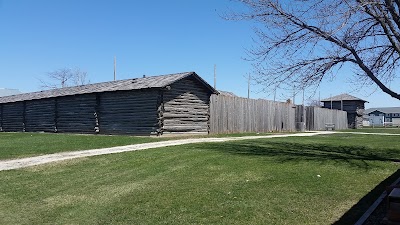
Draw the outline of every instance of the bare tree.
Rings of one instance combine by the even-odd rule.
[[[308,99],[306,105],[308,106],[312,106],[321,107],[322,105],[322,104],[319,100],[313,99]]]
[[[72,86],[84,85],[89,83],[87,72],[79,70],[78,68],[74,69],[67,68],[63,68],[47,73],[48,80],[50,81],[40,79],[42,89],[50,89],[61,88],[65,87]]]
[[[397,76],[396,70],[399,64],[400,52],[400,0],[294,0],[290,1],[278,0],[235,0],[248,6],[248,10],[231,14],[228,19],[257,21],[255,32],[257,36],[255,47],[249,50],[249,55],[254,62],[259,82],[274,86],[285,84],[289,86],[295,83],[302,88],[319,84],[325,77],[334,77],[341,68],[348,64],[352,66],[358,82],[364,85],[376,84],[382,91],[399,100],[400,95],[391,89],[389,85]]]
[[[74,85],[76,86],[79,85],[84,85],[90,83],[90,79],[89,81],[87,73],[88,72],[82,71],[78,68],[79,69],[75,69],[73,72],[74,75],[72,80]]]

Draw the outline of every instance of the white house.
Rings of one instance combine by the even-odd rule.
[[[387,125],[400,126],[400,107],[387,107],[383,108],[375,108],[367,109],[364,114],[369,116],[368,117],[369,126],[385,126]]]

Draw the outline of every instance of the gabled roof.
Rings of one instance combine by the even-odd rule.
[[[400,107],[383,107],[381,108],[372,108],[365,110],[364,114],[369,114],[375,111],[378,111],[386,114],[389,113],[400,113]]]
[[[321,100],[321,102],[340,101],[360,101],[367,102],[367,101],[356,97],[348,94],[347,93],[343,93],[345,94],[342,94],[328,98]]]
[[[212,93],[219,93],[213,88],[205,81],[194,72],[183,72],[185,73],[180,73],[156,76],[152,76],[140,78],[112,81],[92,84],[77,86],[54,89],[36,92],[0,97],[0,103],[14,102],[38,99],[50,98],[55,97],[75,95],[92,93],[109,92],[114,91],[135,90],[153,88],[163,88],[185,78],[190,76],[197,80],[204,85],[206,89]]]

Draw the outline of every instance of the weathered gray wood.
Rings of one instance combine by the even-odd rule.
[[[191,79],[184,79],[172,84],[170,90],[165,90],[163,94],[163,104],[162,106],[163,110],[162,117],[163,119],[161,132],[171,134],[176,133],[189,132],[208,133],[209,127],[208,119],[209,117],[209,98],[210,94],[197,80]]]
[[[307,120],[306,118],[307,123],[306,124],[307,130],[325,130],[325,124],[335,124],[335,129],[339,130],[343,129],[347,129],[347,114],[345,111],[337,110],[333,110],[324,108],[316,107],[306,107],[306,112],[308,113],[306,114]]]
[[[54,132],[55,126],[54,120],[55,114],[55,98],[45,99],[38,100],[26,101],[25,122],[25,127],[26,131],[31,132],[45,131],[46,132]]]
[[[330,102],[332,101],[324,101],[324,108],[333,109],[339,109],[347,112],[348,128],[358,128],[362,127],[363,115],[363,113],[365,109],[365,101],[360,99],[361,100],[349,100],[337,101],[337,100]]]
[[[59,97],[57,103],[57,128],[58,132],[68,132],[89,133],[93,133],[96,125],[95,114],[96,94],[84,94],[86,95],[67,96]]]
[[[257,99],[250,99],[231,96],[216,95],[212,95],[210,105],[210,133],[228,133],[251,132],[271,132],[304,130],[304,119],[306,123],[306,129],[311,130],[324,130],[325,123],[333,121],[337,129],[345,129],[347,121],[346,116],[346,112],[335,110],[322,109],[315,107],[303,109],[303,106],[296,106],[292,104]]]
[[[123,91],[101,93],[101,97],[99,105],[99,121],[100,133],[107,133],[116,134],[120,133],[139,134],[144,134],[148,135],[153,134],[157,134],[157,130],[159,129],[158,107],[159,97],[159,90],[151,89],[147,90]]]
[[[0,132],[4,131],[3,130],[3,104],[0,104]]]
[[[179,79],[172,79],[168,86],[160,86],[158,82],[155,86],[151,82],[146,85],[139,84],[139,79],[130,81],[131,84],[124,82],[116,84],[130,85],[137,82],[141,88],[123,89],[117,87],[105,87],[101,85],[90,85],[89,87],[95,87],[92,92],[76,87],[48,91],[35,93],[19,98],[9,98],[15,103],[8,103],[6,98],[1,104],[0,130],[13,131],[36,131],[90,133],[111,133],[148,134],[177,133],[188,131],[192,133],[208,133],[209,125],[209,97],[213,91],[198,78],[194,76],[183,76]],[[154,79],[155,82],[163,79]],[[110,86],[106,82],[104,86]]]
[[[295,106],[291,104],[270,101],[258,99],[259,100],[236,97],[234,96],[212,95],[210,103],[210,133],[228,133],[251,132],[262,132],[285,131],[295,131]]]
[[[23,125],[23,102],[12,102],[14,103],[9,103],[3,104],[3,111],[2,116],[3,118],[2,123],[2,127],[3,131],[10,132],[19,132],[23,131],[24,126]]]

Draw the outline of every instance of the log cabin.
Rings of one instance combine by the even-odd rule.
[[[194,72],[181,73],[121,80],[55,89],[29,93],[0,97],[0,131],[11,132],[57,132],[80,133],[120,134],[145,135],[182,134],[207,134],[209,130],[209,106],[211,94],[219,93]]]

